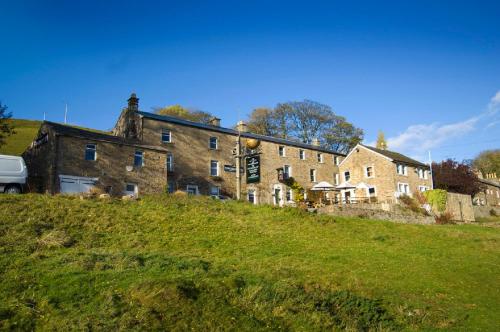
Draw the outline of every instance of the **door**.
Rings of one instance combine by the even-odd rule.
[[[349,204],[351,200],[351,192],[349,191],[345,191],[345,203]]]
[[[282,206],[283,204],[283,199],[282,195],[283,195],[281,186],[279,185],[275,185],[273,189],[273,201],[274,205]]]

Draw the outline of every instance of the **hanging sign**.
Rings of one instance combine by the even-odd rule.
[[[236,167],[235,165],[224,165],[224,170],[225,172],[229,172],[236,173],[237,168]],[[240,172],[242,173],[244,172],[244,168],[242,167],[240,167]]]
[[[258,155],[254,155],[246,158],[246,182],[249,183],[256,183],[260,182],[260,156]]]

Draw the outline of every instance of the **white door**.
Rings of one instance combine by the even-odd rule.
[[[276,205],[283,206],[284,202],[283,197],[283,193],[282,186],[280,185],[274,185],[273,188],[273,201],[274,205]]]
[[[97,178],[79,177],[74,176],[60,175],[60,193],[85,193],[90,191],[95,185],[98,179]]]

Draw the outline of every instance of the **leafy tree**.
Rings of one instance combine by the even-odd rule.
[[[381,131],[379,131],[376,144],[376,148],[380,149],[385,150],[388,148],[387,141],[386,141],[384,133]]]
[[[494,150],[487,150],[480,153],[473,161],[473,166],[478,169],[482,172],[485,177],[488,174],[494,173],[498,176],[500,176],[500,149],[496,149]]]
[[[330,106],[307,100],[298,102],[279,103],[274,109],[256,109],[249,115],[248,126],[250,131],[259,134],[300,141],[310,144],[315,138],[319,139],[322,146],[328,148],[341,152],[347,152],[363,139],[363,131],[355,127],[344,118],[335,114]]]
[[[167,107],[159,108],[154,108],[155,114],[170,116],[187,120],[202,123],[208,124],[214,116],[210,113],[199,110],[194,110],[182,107],[181,105],[172,105]]]
[[[464,194],[473,196],[482,190],[482,186],[472,168],[468,165],[464,163],[459,163],[451,159],[449,159],[438,163],[433,163],[432,168],[434,188],[441,189],[451,192]]]
[[[12,125],[8,120],[12,117],[12,113],[7,113],[7,111],[8,107],[6,105],[2,105],[2,103],[0,100],[0,147],[5,144],[5,138],[13,134],[14,132]]]

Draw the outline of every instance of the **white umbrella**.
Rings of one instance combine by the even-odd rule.
[[[344,182],[336,187],[336,189],[341,190],[351,189],[355,189],[357,187],[353,185],[346,181],[347,182]]]
[[[335,186],[325,181],[323,181],[318,183],[311,188],[312,191],[331,191],[336,190]]]
[[[370,185],[363,182],[359,183],[356,187],[356,189],[366,189],[364,190],[369,189],[374,187]]]

